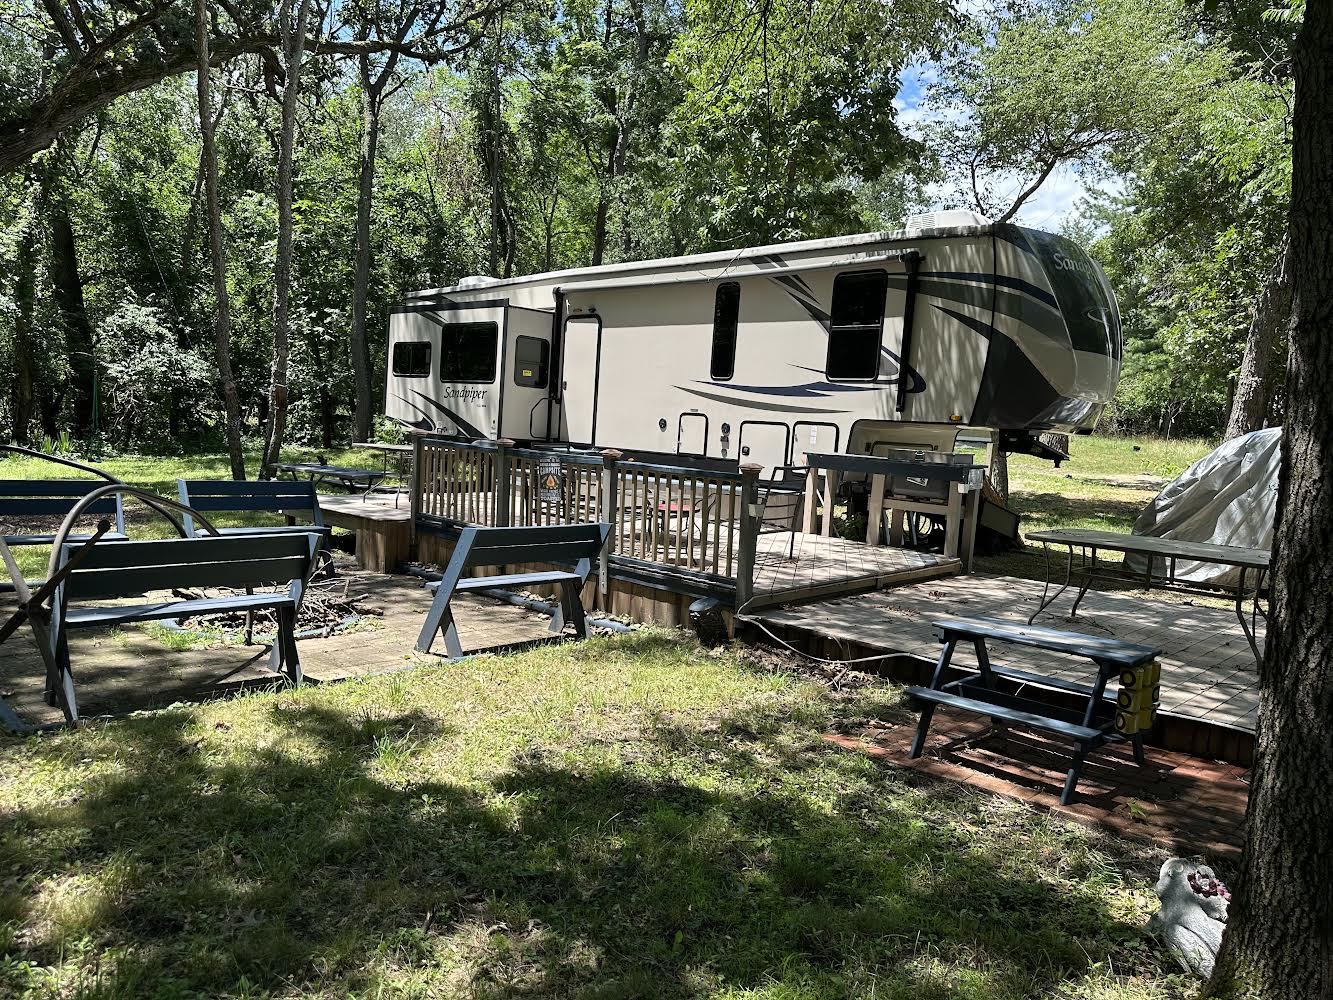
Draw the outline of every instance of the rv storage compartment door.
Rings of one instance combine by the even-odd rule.
[[[706,454],[707,441],[708,419],[706,414],[695,412],[680,414],[678,426],[677,455],[702,456]]]
[[[740,427],[739,453],[738,459],[740,464],[757,463],[764,467],[761,476],[770,477],[774,468],[788,464],[790,437],[790,428],[784,423],[764,421],[743,421]]]

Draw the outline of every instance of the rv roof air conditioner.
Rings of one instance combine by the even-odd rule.
[[[500,279],[485,275],[474,275],[461,278],[455,287],[462,288],[475,288],[484,287],[499,283]]]
[[[905,230],[930,230],[991,225],[992,220],[978,213],[968,210],[946,210],[909,216],[905,221]]]

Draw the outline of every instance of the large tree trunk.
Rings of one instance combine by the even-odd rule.
[[[364,56],[360,60],[362,91],[362,125],[356,229],[356,255],[350,347],[355,389],[354,424],[354,439],[361,441],[369,440],[372,426],[373,392],[370,354],[367,336],[368,290],[372,258],[370,232],[380,115],[380,93],[371,78],[369,58]]]
[[[21,446],[28,445],[34,410],[34,318],[37,248],[36,243],[37,223],[35,218],[28,217],[18,239],[15,281],[14,356],[15,379],[11,389],[11,409],[14,443]]]
[[[290,283],[293,246],[293,162],[303,44],[309,17],[310,0],[299,0],[294,28],[291,17],[291,0],[279,12],[283,41],[285,77],[279,150],[277,195],[278,209],[277,247],[274,273],[275,289],[273,312],[273,345],[266,447],[261,477],[269,478],[279,458],[284,435],[288,396]]]
[[[211,106],[208,43],[209,20],[205,0],[195,0],[196,32],[198,59],[197,85],[206,209],[215,299],[214,344],[224,408],[225,431],[233,480],[245,480],[246,474],[242,446],[239,395],[231,364],[230,341],[230,304],[226,278],[226,258],[223,242],[216,149],[214,135],[214,119]]]
[[[48,202],[48,217],[51,236],[52,274],[54,297],[64,331],[71,376],[69,396],[72,409],[74,435],[85,440],[93,431],[95,376],[94,338],[85,307],[82,276],[79,270],[74,232],[67,205],[62,196],[57,192]]]
[[[1252,318],[1224,439],[1229,440],[1260,429],[1264,426],[1272,389],[1270,374],[1271,362],[1279,336],[1288,326],[1291,316],[1290,238],[1285,233],[1275,265],[1259,298]]]
[[[1237,891],[1209,994],[1223,997],[1244,988],[1263,998],[1333,998],[1333,783],[1333,579],[1327,571],[1333,544],[1333,344],[1333,4],[1309,3],[1294,49],[1295,97],[1290,241],[1293,300],[1287,381],[1286,416],[1275,532],[1273,610],[1260,677],[1260,702],[1255,764],[1247,813],[1247,839]]]

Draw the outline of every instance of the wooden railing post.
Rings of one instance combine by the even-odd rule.
[[[754,574],[757,551],[757,541],[761,519],[761,511],[759,507],[757,480],[763,466],[747,463],[740,466],[742,478],[739,516],[740,532],[736,571],[736,611],[741,611],[753,598]]]
[[[411,484],[411,521],[409,537],[409,544],[414,551],[417,542],[416,533],[416,522],[421,513],[424,487],[423,476],[423,441],[424,435],[415,431],[412,435],[413,441],[413,464]]]
[[[498,448],[495,454],[494,483],[494,507],[492,525],[500,527],[510,526],[510,501],[511,479],[508,450],[514,447],[515,442],[511,439],[503,438],[497,441]]]
[[[611,524],[612,528],[599,558],[599,591],[603,598],[607,596],[609,589],[609,558],[615,547],[619,530],[617,483],[617,462],[623,457],[623,453],[614,449],[608,449],[601,452],[603,463],[601,475],[601,519]]]

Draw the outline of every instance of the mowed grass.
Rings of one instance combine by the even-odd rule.
[[[1182,997],[1192,990],[1142,934],[1159,857],[1011,803],[874,762],[820,740],[828,728],[903,711],[887,686],[851,699],[659,630],[435,666],[342,684],[171,709],[48,737],[0,740],[0,995],[107,997],[730,997],[735,998]]]
[[[1021,516],[1020,530],[1024,533],[1057,528],[1083,528],[1128,533],[1141,512],[1165,484],[1215,447],[1217,442],[1200,439],[1174,439],[1088,436],[1071,439],[1071,460],[1057,469],[1051,462],[1024,455],[1009,456],[1010,508]],[[977,560],[979,571],[1039,579],[1046,579],[1045,555],[1040,544],[1032,544],[1024,551]],[[1052,562],[1063,564],[1064,550],[1052,550]],[[1098,557],[1118,562],[1118,553],[1103,553]]]

